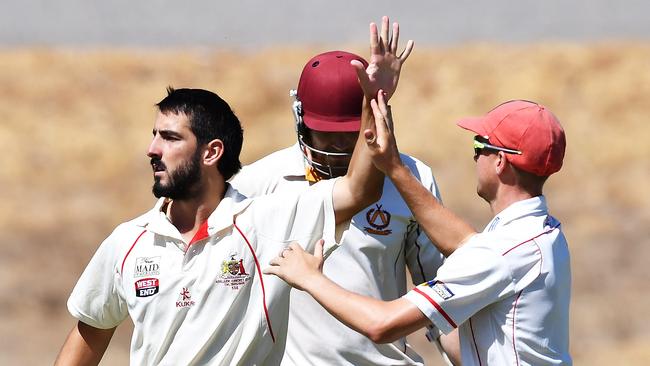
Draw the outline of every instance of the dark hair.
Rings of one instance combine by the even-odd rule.
[[[170,86],[167,90],[168,95],[156,105],[162,113],[185,114],[190,122],[190,128],[196,137],[200,146],[216,139],[220,139],[224,145],[224,152],[218,164],[218,170],[226,181],[241,169],[241,164],[239,157],[243,142],[243,132],[240,122],[228,104],[215,93],[201,89],[175,89]]]

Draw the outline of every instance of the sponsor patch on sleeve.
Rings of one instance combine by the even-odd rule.
[[[427,285],[437,294],[444,300],[446,300],[454,296],[454,294],[443,282],[435,280],[431,280],[433,281],[427,281]]]

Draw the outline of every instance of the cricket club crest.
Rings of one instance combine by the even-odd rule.
[[[232,253],[229,259],[223,260],[221,267],[221,272],[216,281],[217,284],[221,284],[229,287],[234,290],[239,289],[249,281],[251,276],[246,272],[244,261],[242,258],[237,259],[237,253]]]
[[[366,213],[366,219],[370,227],[364,227],[365,231],[370,234],[381,235],[388,235],[392,233],[392,230],[386,228],[390,225],[391,215],[388,211],[382,209],[383,205],[375,204],[375,208],[369,209]]]

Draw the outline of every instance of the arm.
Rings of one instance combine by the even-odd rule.
[[[107,348],[116,328],[106,329],[101,329],[93,327],[80,321],[72,329],[67,338],[55,362],[55,366],[72,365],[98,365],[103,355]]]
[[[316,300],[331,314],[344,324],[369,338],[375,343],[389,343],[431,323],[429,319],[414,305],[409,301],[403,298],[387,302],[356,294],[342,288],[324,276],[319,270],[323,263],[322,252],[323,241],[319,240],[316,245],[315,256],[308,254],[297,243],[293,243],[278,257],[271,261],[271,266],[265,269],[263,273],[276,275],[294,287],[308,292]]]
[[[393,37],[389,39],[389,17],[383,17],[381,35],[378,34],[377,27],[374,23],[370,23],[370,44],[371,54],[369,66],[365,69],[359,61],[352,61],[352,65],[356,70],[365,98],[363,106],[360,132],[348,170],[347,174],[335,183],[333,195],[333,201],[337,224],[346,221],[359,211],[381,198],[383,187],[384,175],[372,163],[367,146],[367,139],[374,139],[374,126],[373,113],[368,102],[382,92],[388,98],[395,92],[399,78],[401,67],[408,57],[413,47],[413,42],[409,41],[405,50],[398,57],[396,53],[398,48],[399,28],[397,23],[393,23]]]
[[[441,205],[437,199],[414,177],[409,169],[402,163],[393,133],[392,118],[390,111],[383,98],[379,98],[371,104],[375,118],[377,138],[372,142],[367,142],[369,152],[375,166],[386,174],[393,182],[419,223],[421,227],[443,255],[448,256],[466,240],[476,232],[472,227],[452,212]]]
[[[449,360],[453,365],[461,365],[460,343],[459,338],[458,329],[454,329],[451,333],[447,334],[442,334],[437,340],[440,346]]]

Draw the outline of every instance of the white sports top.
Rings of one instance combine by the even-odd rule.
[[[381,199],[355,215],[350,226],[340,245],[325,261],[323,271],[327,277],[350,291],[385,300],[393,300],[406,293],[406,271],[407,267],[415,284],[433,278],[444,258],[420,229],[409,209],[390,180],[386,178]],[[364,336],[348,328],[333,317],[309,295],[300,291],[292,291],[291,296],[289,331],[285,356],[281,365],[422,365],[422,359],[406,344],[405,339],[386,344],[375,344]],[[232,184],[245,195],[257,196],[275,192],[298,194],[308,189],[310,183],[305,180],[305,163],[298,144],[273,153],[247,166],[232,180]],[[418,160],[403,154],[402,159],[424,186],[437,196],[438,191],[430,168]]]
[[[496,216],[488,225],[483,233],[477,234],[451,255],[440,269],[436,278],[414,288],[404,297],[413,302],[444,334],[459,326],[462,365],[570,365],[572,361],[569,352],[569,311],[571,280],[569,250],[558,221],[549,215],[544,197],[540,196],[514,203]]]
[[[299,195],[270,195],[251,201],[229,186],[224,198],[189,245],[185,244],[180,234],[161,210],[166,200],[160,199],[152,210],[138,218],[120,225],[101,245],[80,278],[68,301],[68,309],[74,317],[92,326],[105,329],[115,327],[130,315],[135,326],[131,344],[131,365],[277,365],[283,353],[286,335],[290,287],[277,277],[259,273],[291,240],[296,240],[310,251],[318,238],[326,238],[326,248],[335,245],[335,224],[332,203],[333,182],[326,181]]]

